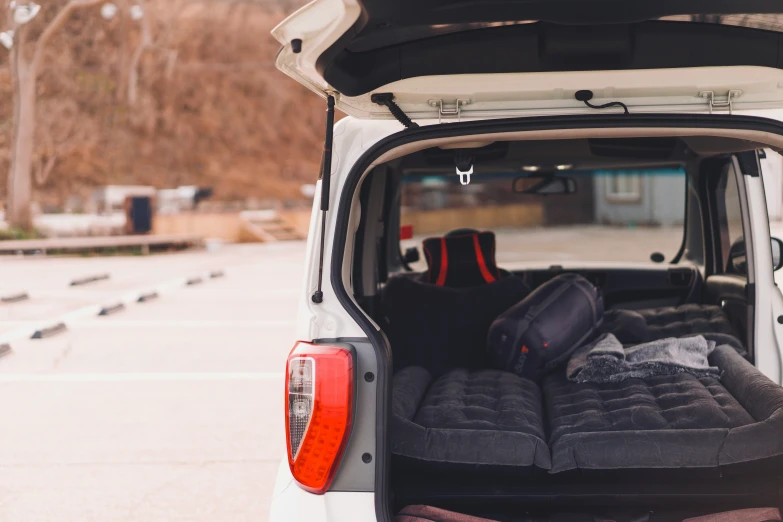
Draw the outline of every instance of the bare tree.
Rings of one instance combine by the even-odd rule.
[[[174,184],[214,184],[220,198],[248,198],[299,197],[299,183],[310,179],[318,164],[318,156],[305,151],[319,150],[321,105],[294,82],[279,78],[270,69],[279,44],[266,34],[283,16],[275,0],[260,0],[232,3],[213,0],[145,0],[143,12],[149,21],[152,43],[139,56],[135,104],[131,105],[128,96],[131,61],[141,42],[142,19],[130,9],[140,3],[136,0],[101,0],[95,6],[75,11],[47,43],[37,77],[38,92],[35,104],[35,128],[30,176],[32,199],[55,206],[75,192],[87,197],[92,186],[109,183]],[[1,116],[7,122],[0,127],[0,168],[9,173],[15,128],[10,97],[14,81],[9,67],[7,76],[0,75],[0,90],[5,90],[9,99]],[[28,28],[23,52],[28,61],[43,31],[70,0],[33,0],[44,6]],[[0,32],[16,26],[3,18],[10,0],[0,0]],[[273,125],[274,117],[258,119],[259,112],[292,121],[295,125]],[[258,181],[257,172],[265,168],[284,175]],[[112,17],[103,6],[110,3],[117,7]],[[60,109],[72,101],[74,110]]]
[[[73,99],[39,100],[41,113],[46,115],[46,125],[37,125],[35,132],[35,152],[33,162],[33,176],[36,184],[41,187],[47,182],[52,171],[60,160],[75,152],[80,148],[88,148],[98,142],[100,132],[91,120],[79,118],[79,109],[77,104]]]
[[[135,105],[137,98],[139,67],[141,58],[146,49],[153,45],[150,25],[144,0],[138,0],[138,5],[141,10],[141,16],[140,21],[141,32],[140,41],[131,58],[128,76],[127,96],[129,105]]]
[[[37,83],[38,76],[44,56],[46,45],[77,9],[94,6],[103,0],[69,0],[43,29],[38,38],[33,41],[28,39],[28,24],[15,24],[14,44],[11,50],[10,63],[14,85],[14,128],[10,170],[8,180],[8,197],[7,220],[10,225],[27,230],[32,229],[32,218],[30,209],[35,138]],[[13,20],[13,13],[9,13],[9,19]],[[52,163],[48,170],[54,167]]]
[[[164,78],[170,79],[177,63],[178,51],[164,45],[171,29],[172,20],[163,21],[163,28],[157,31],[158,35],[154,39],[151,25],[151,21],[145,0],[135,0],[135,6],[140,14],[138,19],[140,30],[139,42],[130,59],[128,70],[128,81],[126,89],[128,106],[132,106],[136,104],[138,96],[139,73],[141,66],[141,59],[147,50],[157,50],[165,57]]]

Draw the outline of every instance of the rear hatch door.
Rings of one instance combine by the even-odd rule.
[[[272,32],[283,46],[277,58],[277,67],[318,94],[334,93],[340,109],[359,118],[391,118],[388,110],[371,101],[371,94],[391,92],[402,109],[414,118],[460,118],[505,116],[519,112],[542,114],[590,110],[573,96],[580,90],[593,90],[595,104],[618,100],[639,112],[682,110],[707,111],[783,108],[783,40],[783,1],[773,0],[316,0],[286,19]]]

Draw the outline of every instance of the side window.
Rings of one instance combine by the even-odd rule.
[[[717,186],[716,195],[718,227],[720,234],[720,243],[723,271],[736,273],[738,271],[733,269],[729,261],[732,253],[737,253],[741,250],[744,255],[744,238],[741,207],[739,192],[739,177],[730,163],[722,174]]]

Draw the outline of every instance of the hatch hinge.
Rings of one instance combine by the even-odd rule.
[[[706,99],[709,105],[709,113],[711,114],[716,110],[724,110],[728,109],[730,115],[733,113],[733,101],[738,98],[743,94],[743,91],[738,89],[728,90],[728,93],[724,96],[716,97],[715,92],[713,91],[703,91],[699,92],[699,97]]]
[[[442,99],[432,99],[428,101],[429,105],[438,109],[438,113],[439,123],[441,123],[444,118],[452,118],[456,117],[457,121],[460,121],[461,117],[461,111],[463,107],[471,103],[471,99],[457,99],[452,103],[444,103]]]

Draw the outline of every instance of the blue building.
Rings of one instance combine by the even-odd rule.
[[[661,169],[654,171],[647,170],[643,172],[625,171],[598,172],[593,176],[595,222],[601,224],[627,226],[639,225],[644,226],[679,226],[683,224],[685,208],[685,188],[686,178],[684,169]]]

